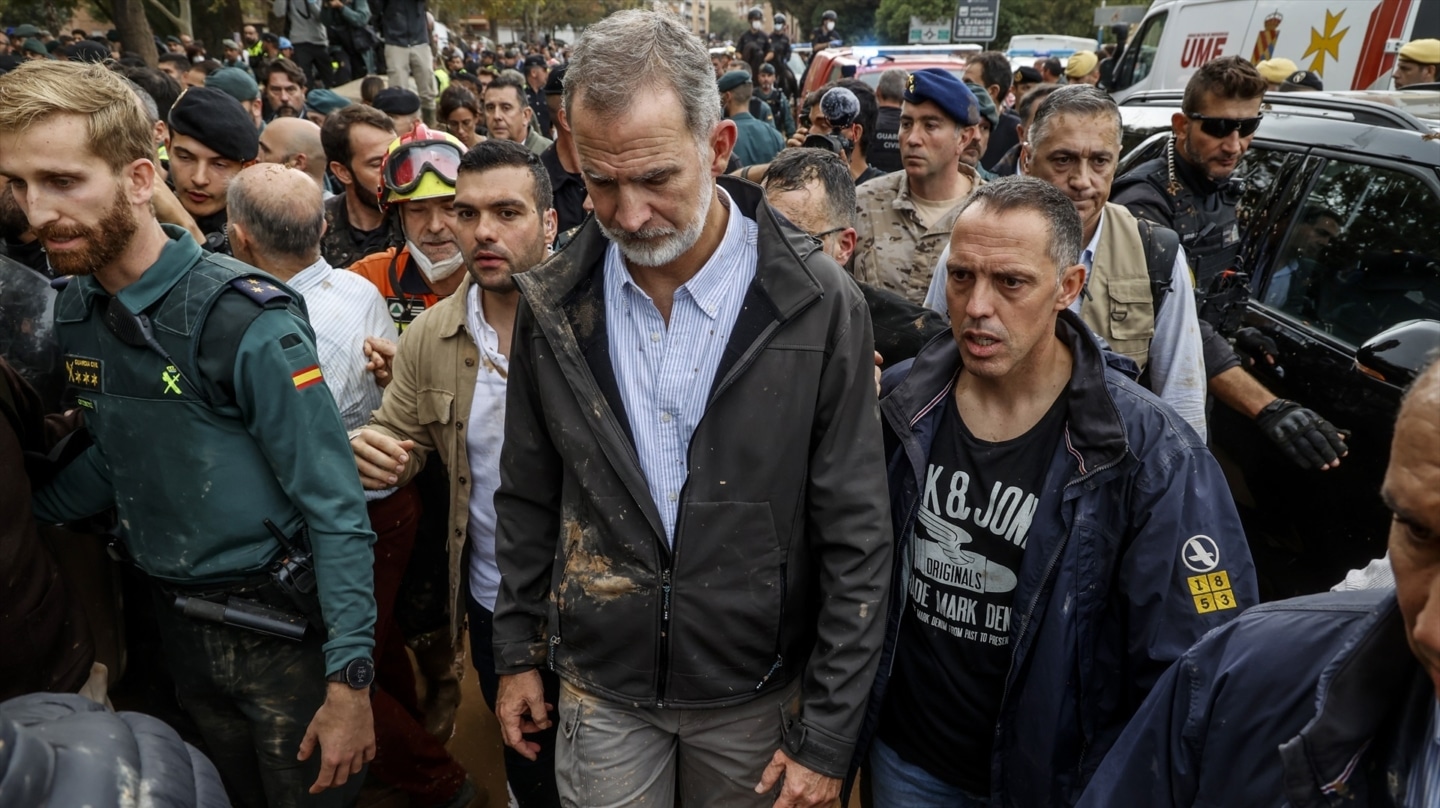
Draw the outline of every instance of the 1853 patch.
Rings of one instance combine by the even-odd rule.
[[[67,382],[72,386],[90,390],[98,391],[102,390],[103,368],[103,362],[98,359],[74,355],[65,355],[64,362]]]

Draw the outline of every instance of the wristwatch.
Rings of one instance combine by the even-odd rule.
[[[328,682],[343,683],[356,690],[370,689],[375,677],[375,670],[373,660],[362,657],[351,661],[343,668],[326,677]]]

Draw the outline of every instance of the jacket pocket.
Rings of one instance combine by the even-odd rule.
[[[438,390],[419,390],[416,394],[416,401],[418,421],[422,424],[448,424],[453,420],[454,394],[448,391]]]
[[[672,603],[669,692],[672,699],[695,702],[732,699],[754,691],[779,673],[778,639],[785,606],[785,554],[779,544],[769,503],[717,502],[688,504],[682,517],[681,545],[677,548]]]
[[[1151,288],[1148,279],[1117,279],[1111,281],[1108,286],[1110,301],[1110,323],[1111,331],[1117,340],[1149,340],[1154,334],[1155,315]]]

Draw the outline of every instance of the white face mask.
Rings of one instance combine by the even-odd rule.
[[[463,257],[458,248],[454,255],[439,262],[434,262],[423,252],[419,246],[407,237],[406,241],[411,260],[415,262],[426,279],[432,284],[438,283],[449,277],[463,265]]]
[[[835,22],[827,20],[824,24],[824,27],[827,32],[833,31],[835,26]]]
[[[782,32],[784,29],[784,25],[780,23],[776,23],[774,26],[774,32]]]
[[[753,30],[760,31],[763,27],[762,21],[756,20],[757,21],[752,21],[751,25]]]

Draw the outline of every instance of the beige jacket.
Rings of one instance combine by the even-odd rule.
[[[853,272],[856,280],[900,294],[913,303],[922,306],[939,255],[949,243],[958,204],[927,230],[921,222],[910,195],[907,174],[902,170],[867,182],[857,188],[858,240],[853,259]],[[959,170],[969,179],[972,189],[984,181],[968,166],[960,163]]]
[[[465,422],[470,413],[479,365],[479,351],[467,328],[465,307],[471,281],[468,277],[455,292],[422,313],[402,332],[391,384],[385,389],[382,403],[366,426],[398,440],[412,440],[416,443],[398,483],[403,485],[419,472],[431,454],[437,452],[448,471],[451,496],[448,529],[449,562],[448,577],[452,637],[458,638],[464,624],[463,586],[466,580],[462,558],[466,543],[470,488],[470,470],[467,458]]]

